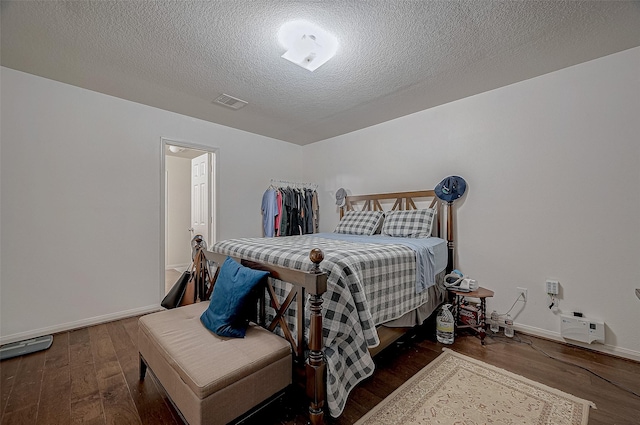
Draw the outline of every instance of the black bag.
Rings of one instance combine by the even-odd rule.
[[[162,301],[161,306],[167,309],[172,309],[178,307],[182,301],[186,290],[187,284],[190,280],[192,276],[192,272],[189,270],[183,273],[171,289],[166,295]]]

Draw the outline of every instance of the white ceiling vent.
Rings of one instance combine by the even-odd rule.
[[[222,95],[215,99],[213,103],[217,103],[235,110],[237,110],[243,107],[249,103],[242,100],[226,94],[222,94]]]

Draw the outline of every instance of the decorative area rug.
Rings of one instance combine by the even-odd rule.
[[[358,425],[411,425],[459,424],[463,425],[502,424],[524,425],[528,424],[569,425],[588,425],[589,407],[595,408],[595,404],[512,373],[444,348],[442,354],[385,399],[355,424]]]

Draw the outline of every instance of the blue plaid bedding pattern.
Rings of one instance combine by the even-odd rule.
[[[378,228],[381,220],[384,218],[384,213],[380,211],[349,211],[340,221],[334,231],[336,233],[344,234],[365,235],[369,236],[374,234]]]
[[[384,220],[381,232],[383,235],[397,237],[423,238],[431,236],[435,213],[435,209],[424,209],[420,210],[408,210],[392,211],[388,213]]]
[[[320,248],[325,255],[320,267],[327,275],[327,291],[323,296],[323,333],[327,366],[327,403],[330,415],[336,417],[342,413],[349,393],[356,384],[372,374],[374,370],[374,363],[367,349],[380,343],[374,326],[399,317],[428,301],[428,290],[416,295],[416,254],[411,248],[397,244],[379,244],[357,243],[319,238],[311,235],[276,238],[250,238],[227,240],[216,243],[210,249],[215,252],[261,262],[302,270],[311,270],[312,264],[308,256],[312,248]],[[291,285],[275,280],[276,293],[282,297]],[[295,322],[288,319],[295,335]],[[295,312],[289,312],[289,319],[295,317]],[[304,333],[308,339],[308,326]]]

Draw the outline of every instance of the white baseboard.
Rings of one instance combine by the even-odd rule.
[[[0,337],[0,345],[11,343],[50,334],[58,333],[126,318],[162,310],[159,305],[152,305],[85,319],[30,331],[8,335]],[[558,332],[553,332],[543,329],[514,323],[514,330],[555,341],[566,343],[587,349],[636,361],[640,361],[640,352],[610,345],[594,343],[595,344],[587,344],[562,338]]]
[[[551,332],[547,330],[529,326],[514,323],[514,330],[535,336],[552,340],[607,354],[608,354],[640,362],[640,352],[623,348],[610,345],[597,343],[589,344],[562,338],[559,332]]]
[[[35,338],[40,336],[52,334],[104,323],[125,318],[162,310],[159,305],[152,305],[133,309],[94,317],[38,329],[30,331],[13,334],[0,337],[0,345]]]
[[[183,264],[167,265],[165,266],[165,270],[178,269],[184,269],[188,268],[191,264],[192,263],[185,263]]]

